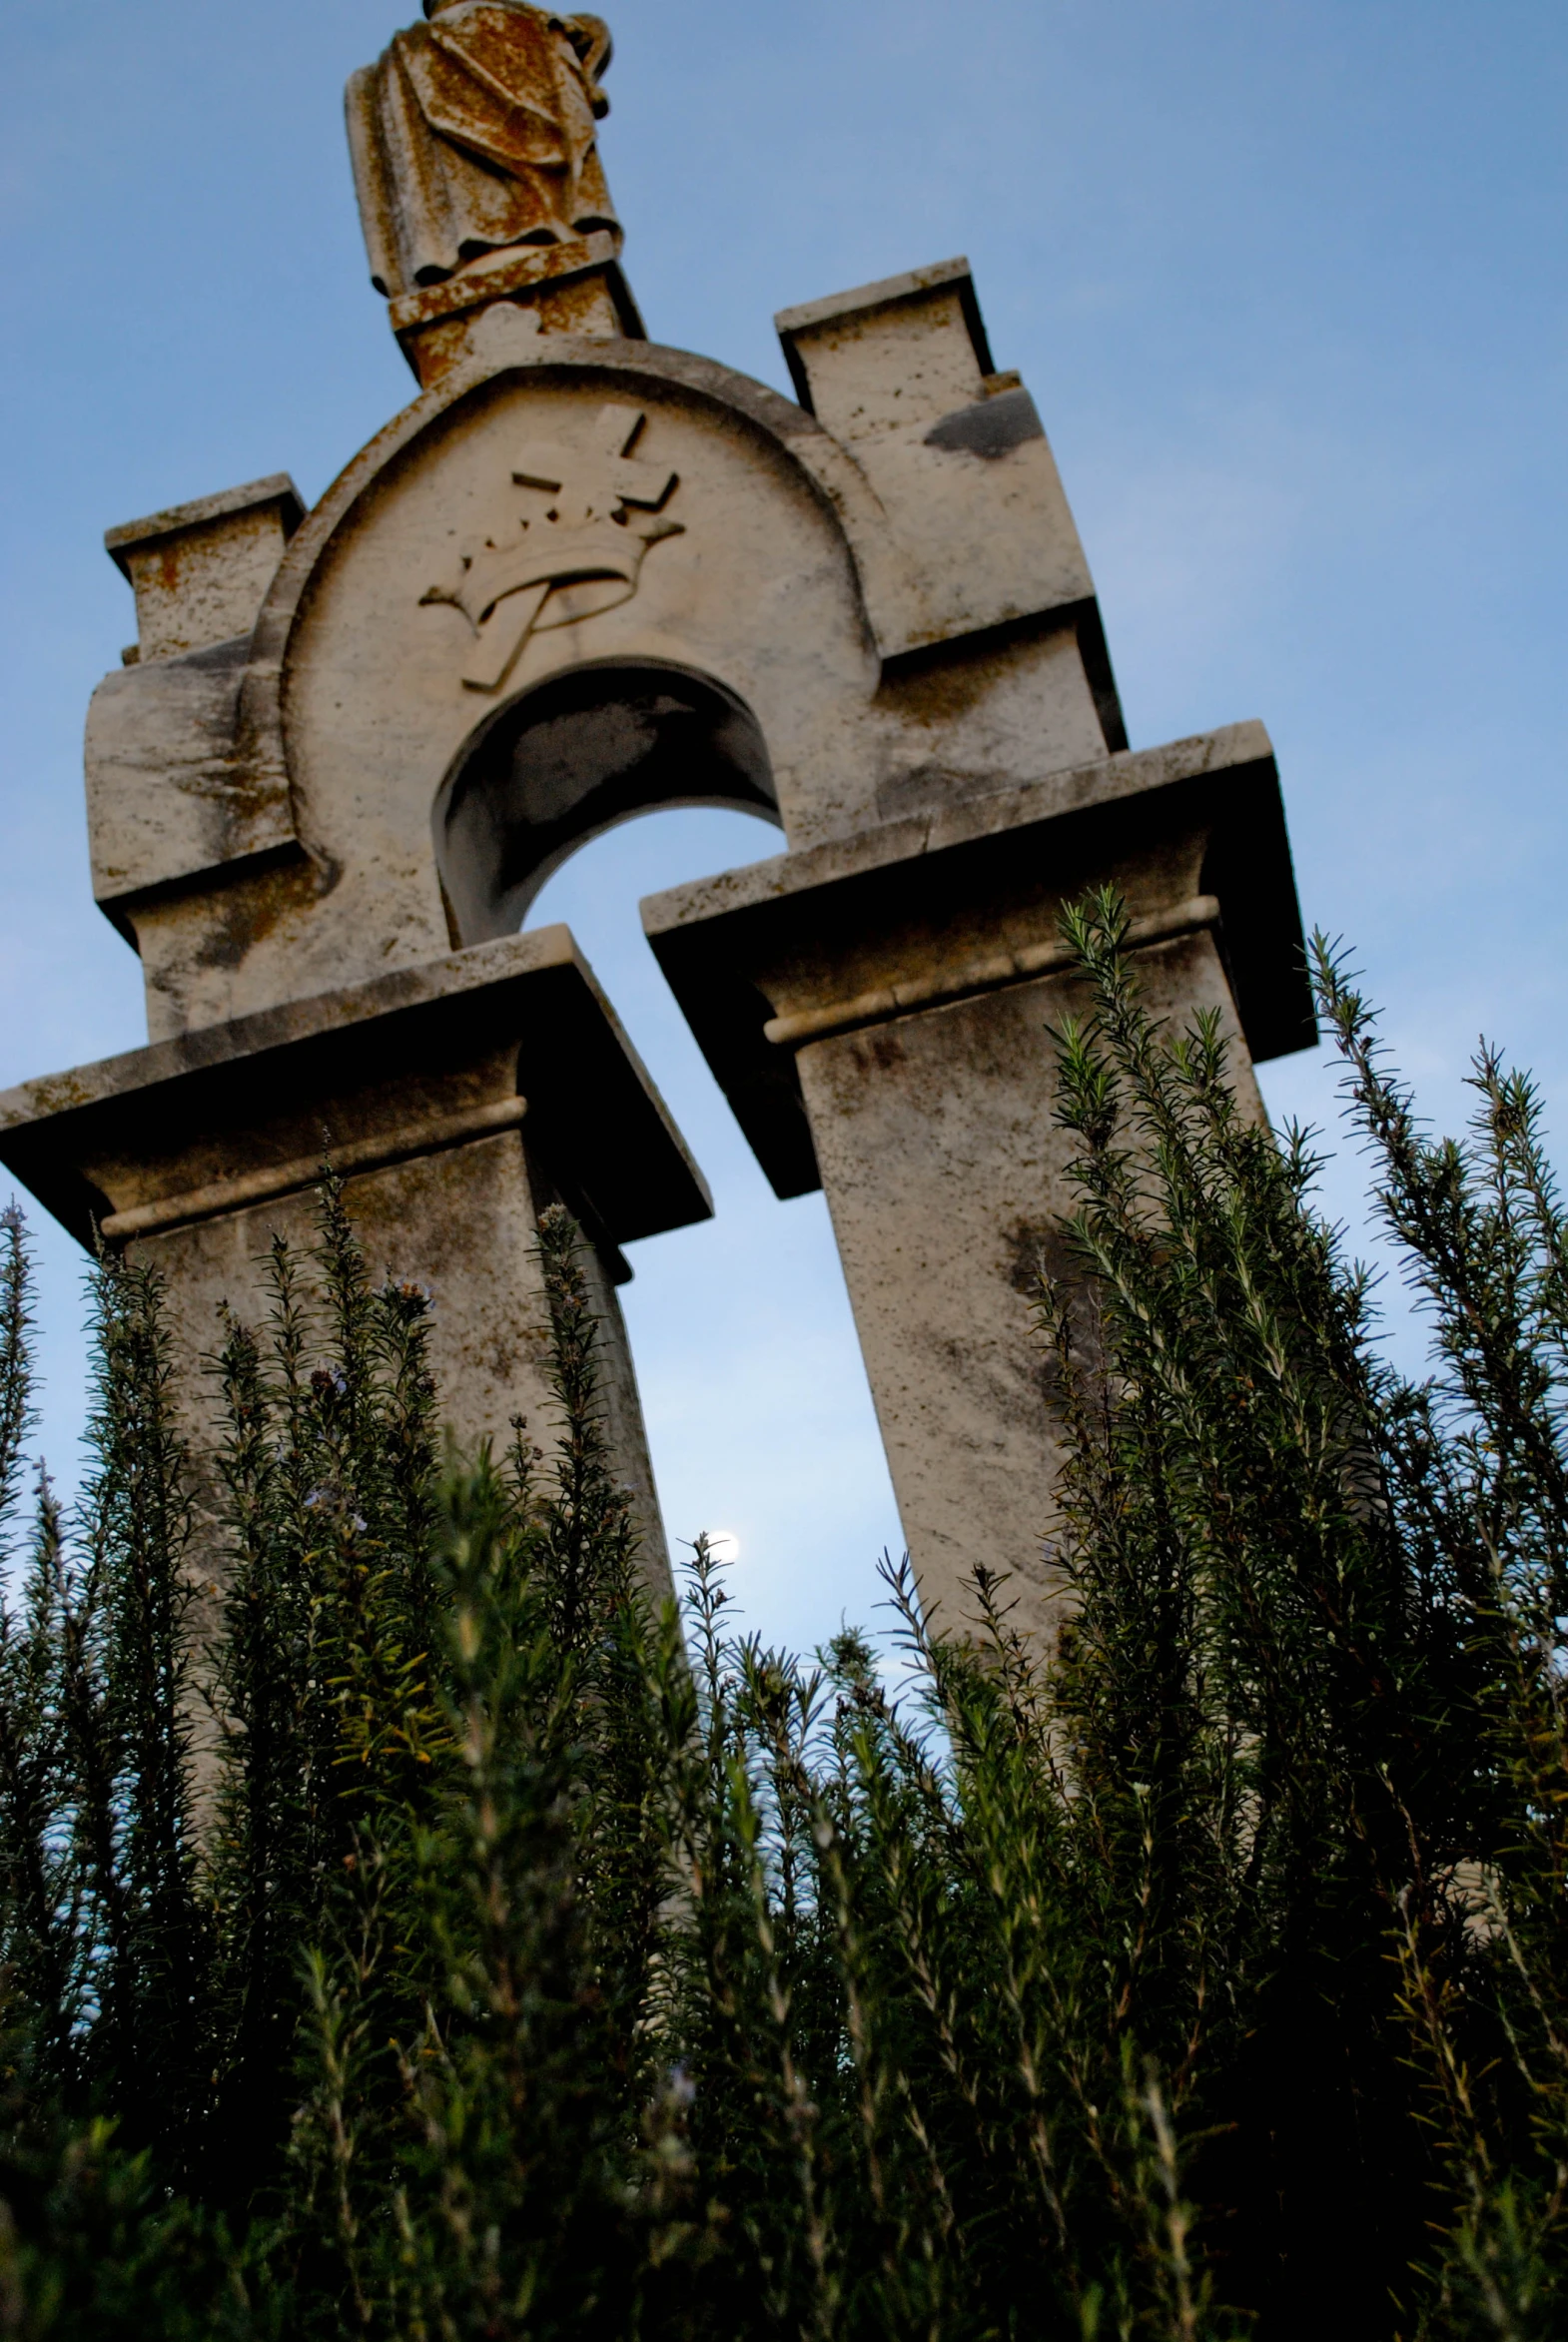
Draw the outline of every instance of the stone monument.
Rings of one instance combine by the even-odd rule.
[[[974,1562],[1011,1569],[1030,1623],[1047,1626],[1057,1589],[1041,1556],[1053,1481],[1049,1399],[1024,1287],[1068,1195],[1051,1033],[1075,993],[1057,925],[1062,903],[1101,879],[1123,889],[1149,995],[1169,1015],[1217,1006],[1232,1037],[1237,1087],[1256,1104],[1251,1064],[1314,1039],[1279,786],[1266,733],[1251,721],[1155,749],[1129,749],[1091,573],[1029,390],[994,365],[968,265],[956,260],[784,313],[778,322],[796,400],[642,335],[592,136],[609,39],[600,24],[507,0],[441,0],[349,90],[351,137],[372,268],[420,390],[307,515],[280,477],[110,532],[138,600],[140,648],[93,701],[87,789],[98,902],[142,953],[152,1046],[0,1099],[0,1158],[77,1232],[156,1250],[194,1330],[279,1219],[296,1224],[326,1130],[374,1251],[439,1291],[446,1396],[466,1437],[537,1409],[541,1318],[527,1235],[539,1203],[561,1193],[592,1237],[612,1361],[612,1422],[624,1470],[658,1536],[634,1386],[613,1295],[621,1243],[703,1214],[702,1183],[564,929],[516,932],[547,874],[596,831],[662,804],[739,806],[778,822],[783,853],[645,903],[648,938],[741,1125],[781,1196],[824,1186],[922,1595],[956,1621]]]

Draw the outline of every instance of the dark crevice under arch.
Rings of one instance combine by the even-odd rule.
[[[649,661],[573,667],[517,697],[469,740],[438,793],[432,817],[436,857],[457,944],[465,946],[516,932],[545,881],[580,844],[618,823],[657,807],[712,806],[780,820],[767,748],[755,719],[743,702],[717,682],[675,665]]]

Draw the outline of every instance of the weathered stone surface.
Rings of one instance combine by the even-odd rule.
[[[537,1215],[550,1200],[565,1199],[592,1240],[591,1274],[602,1319],[609,1428],[621,1477],[633,1489],[650,1572],[668,1571],[636,1393],[613,1283],[626,1272],[619,1243],[709,1215],[710,1198],[663,1107],[565,929],[556,926],[177,1039],[0,1095],[0,1160],[85,1244],[100,1234],[156,1261],[167,1275],[199,1433],[204,1418],[197,1364],[218,1346],[220,1302],[255,1309],[259,1266],[276,1228],[304,1247],[313,1239],[314,1189],[325,1154],[340,1167],[372,1271],[426,1284],[436,1295],[432,1349],[445,1409],[461,1441],[504,1440],[519,1412],[546,1443],[553,1412],[546,1379],[547,1320],[534,1252]]]
[[[996,374],[967,261],[960,259],[779,314],[776,323],[801,402],[854,454],[889,516],[912,587],[901,627],[882,636],[883,657],[1045,613],[1094,604],[1092,577],[1038,412],[1017,376]],[[1107,744],[1125,746],[1118,713]]]
[[[547,249],[500,252],[448,282],[391,303],[389,320],[420,388],[427,388],[466,360],[539,355],[533,346],[540,335],[646,340],[640,315],[617,259],[618,240],[603,233]]]
[[[94,899],[142,954],[152,1039],[186,1027],[191,980],[181,945],[187,923],[176,906],[196,889],[216,890],[217,918],[203,925],[207,958],[232,955],[238,927],[248,936],[269,921],[271,901],[313,894],[315,873],[299,843],[286,775],[247,759],[242,730],[242,692],[250,666],[252,629],[304,507],[291,479],[281,474],[110,529],[105,545],[136,592],[140,641],[93,695],[84,748]]]
[[[303,861],[288,791],[274,776],[255,777],[240,749],[240,696],[249,661],[249,634],[153,664],[137,663],[104,679],[91,702],[84,749],[94,897],[107,914],[142,949],[153,1039],[190,1022],[162,999],[158,953],[149,947],[158,902],[170,890],[222,874],[229,885],[264,861]]]
[[[109,529],[104,544],[135,590],[139,636],[135,655],[142,660],[160,659],[213,646],[249,634],[287,544],[304,514],[304,505],[289,475],[279,474]]]
[[[1315,1034],[1275,768],[1263,727],[1247,723],[1140,755],[1128,754],[684,887],[643,903],[644,927],[709,1062],[778,1193],[825,1189],[922,1599],[956,1625],[967,1602],[964,1581],[977,1560],[1015,1573],[1023,1623],[1047,1633],[1061,1589],[1040,1555],[1051,1522],[1056,1440],[1051,1388],[1027,1306],[1037,1259],[1064,1265],[1055,1223],[1074,1207],[1069,1143],[1055,1125],[1055,1027],[1082,1003],[1060,932],[1061,909],[1092,884],[1114,883],[1128,904],[1141,973],[1155,1013],[1182,1018],[1217,1007],[1229,1032],[1236,1089],[1260,1118],[1251,1062],[1309,1044]]]
[[[1135,920],[1157,927],[1209,902],[1198,924],[1218,927],[1241,1028],[1255,1061],[1311,1045],[1314,1028],[1276,769],[1264,727],[1251,723],[1043,777],[1025,787],[952,802],[945,808],[684,886],[643,902],[643,927],[712,1068],[777,1192],[786,1196],[814,1189],[821,1177],[793,1052],[805,1043],[1028,982],[1067,961],[1058,926],[1063,906],[1094,883],[1117,883]],[[1049,1096],[1052,1060],[1045,1046],[1033,1083],[1037,1104]]]
[[[1016,1625],[1050,1640],[1069,1592],[1043,1550],[1055,1522],[1059,1434],[1049,1362],[1032,1317],[1038,1267],[1072,1275],[1057,1221],[1078,1199],[1067,1173],[1070,1145],[1054,1123],[1053,1026],[1090,1005],[1068,975],[989,991],[802,1047],[797,1060],[829,1206],[903,1523],[927,1616],[956,1632],[976,1615],[969,1577],[978,1562],[1009,1577]],[[1184,1020],[1202,1006],[1218,1009],[1231,1037],[1233,1083],[1256,1116],[1262,1115],[1214,936],[1195,931],[1139,952],[1136,963],[1154,1013]]]
[[[597,153],[596,122],[609,108],[597,79],[611,56],[609,31],[597,16],[562,16],[512,0],[425,0],[428,23],[398,33],[378,63],[353,75],[346,94],[350,143],[374,286],[391,299],[442,282],[499,250],[526,244],[552,245],[618,228]]]

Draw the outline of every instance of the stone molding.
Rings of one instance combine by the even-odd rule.
[[[319,1151],[257,1171],[243,1173],[113,1214],[103,1221],[98,1232],[106,1243],[116,1243],[279,1199],[318,1185],[323,1175],[323,1152]],[[346,1177],[442,1152],[494,1134],[519,1128],[527,1115],[526,1099],[502,1099],[409,1124],[327,1151],[333,1171]]]
[[[1251,1061],[1310,1047],[1317,1037],[1276,766],[1265,728],[1253,721],[1083,768],[724,874],[644,899],[642,926],[707,1061],[778,1194],[810,1192],[821,1180],[795,1057],[826,1037],[929,1013],[966,998],[1039,981],[1071,965],[1057,929],[1062,906],[1092,881],[1121,878],[1134,916],[1136,949],[1206,929],[1214,931]]]
[[[908,979],[798,1013],[770,1019],[763,1028],[765,1039],[776,1047],[792,1048],[920,1011],[976,997],[1076,967],[1078,955],[1069,943],[1045,941],[990,953],[934,975]],[[1130,921],[1126,941],[1132,950],[1220,926],[1221,908],[1217,897],[1204,894]]]
[[[526,1109],[531,1137],[616,1265],[620,1243],[711,1216],[711,1197],[660,1097],[564,926],[555,926],[459,952],[437,962],[187,1034],[0,1094],[0,1160],[84,1245],[188,1224],[315,1184],[324,1156],[352,1175],[519,1127]]]

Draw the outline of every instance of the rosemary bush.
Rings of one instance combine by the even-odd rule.
[[[1003,1577],[979,1566],[962,1634],[928,1631],[905,1566],[884,1569],[914,1672],[898,1699],[855,1631],[805,1662],[731,1630],[723,1577],[699,1540],[682,1609],[652,1614],[597,1414],[594,1324],[564,1213],[541,1223],[558,1422],[500,1457],[443,1451],[422,1291],[372,1284],[331,1178],[309,1258],[275,1245],[251,1313],[220,1327],[223,1446],[214,1466],[186,1454],[157,1276],[109,1255],[96,1270],[93,1471],[69,1522],[45,1482],[23,1503],[30,1420],[27,1245],[14,1210],[0,1234],[0,1519],[16,1550],[0,1643],[0,2335],[137,2338],[837,2337],[1552,2337],[1562,2332],[1568,2076],[1564,1629],[1568,1618],[1568,1241],[1530,1084],[1481,1054],[1469,1136],[1434,1144],[1381,1060],[1366,1002],[1321,942],[1314,971],[1356,1124],[1375,1151],[1376,1207],[1430,1313],[1431,1379],[1404,1379],[1375,1348],[1368,1282],[1315,1211],[1309,1141],[1259,1130],[1232,1099],[1218,1023],[1162,1033],[1141,1008],[1118,903],[1101,896],[1069,917],[1094,1013],[1060,1032],[1062,1118],[1079,1143],[1070,1276],[1039,1286],[1044,1364],[1068,1437],[1053,1544],[1076,1598],[1054,1653],[1017,1636]]]

